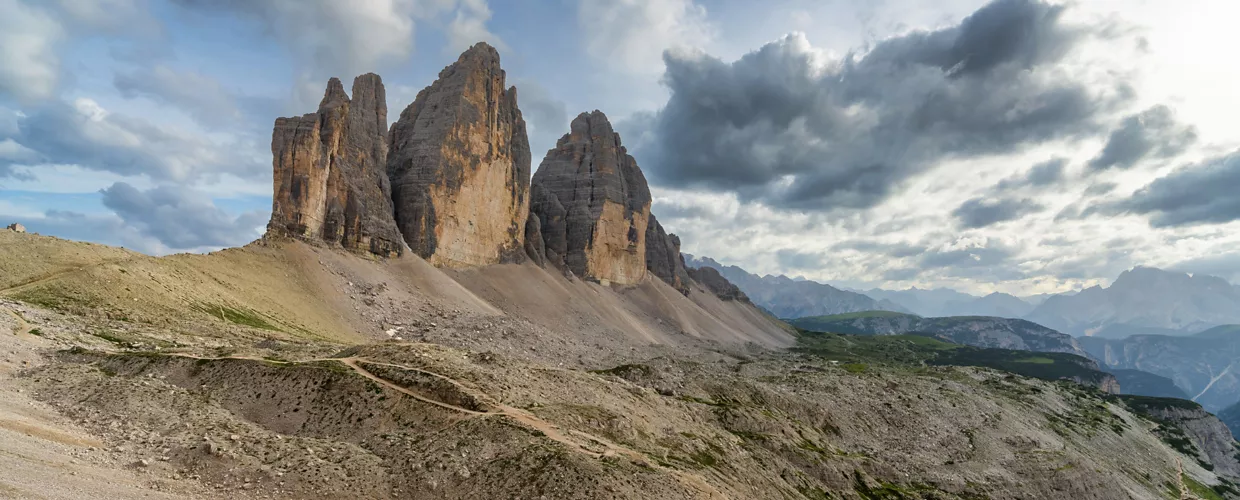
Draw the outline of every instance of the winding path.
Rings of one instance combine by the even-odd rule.
[[[596,435],[572,429],[564,429],[526,410],[499,403],[488,395],[470,387],[451,377],[419,368],[370,360],[362,357],[345,357],[341,358],[320,358],[276,363],[295,364],[326,362],[337,362],[346,366],[357,374],[382,386],[425,403],[449,410],[465,414],[470,418],[483,418],[493,416],[508,418],[526,427],[540,432],[547,438],[564,445],[574,451],[596,459],[612,456],[624,456],[635,462],[671,475],[687,486],[702,493],[705,498],[728,498],[723,493],[696,475],[659,465],[639,452]],[[379,376],[365,369],[362,364],[384,366],[414,372],[441,379],[493,409],[488,411],[476,411],[434,399]],[[210,361],[229,360],[240,360],[272,363],[269,359],[246,356],[203,357],[182,353],[160,353],[166,356]]]

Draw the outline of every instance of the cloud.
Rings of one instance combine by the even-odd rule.
[[[0,68],[0,96],[8,94],[23,102],[35,102],[53,98],[62,79],[62,71],[59,48],[69,35],[107,34],[125,37],[150,36],[160,33],[161,25],[148,13],[147,2],[143,0],[49,0],[41,2],[24,2],[20,0],[0,0]]]
[[[25,148],[36,153],[40,163],[80,165],[85,168],[132,176],[145,175],[158,180],[188,181],[199,178],[230,174],[249,179],[262,178],[269,173],[268,158],[251,144],[218,142],[202,135],[192,135],[170,127],[157,125],[138,118],[108,112],[91,99],[80,98],[71,103],[56,101],[48,103],[18,118],[18,135],[10,138]],[[18,162],[0,160],[0,166],[11,166]]]
[[[669,48],[702,47],[714,37],[714,30],[706,18],[706,10],[691,0],[580,0],[578,7],[578,27],[586,41],[586,52],[606,65],[617,65],[630,73],[657,74],[663,70],[662,53]]]
[[[117,74],[114,78],[114,85],[125,98],[146,97],[161,103],[178,107],[185,110],[198,121],[209,126],[216,126],[234,124],[240,120],[242,115],[233,96],[214,78],[191,71],[178,71],[163,65],[157,65],[153,67]]]
[[[776,259],[781,268],[785,270],[799,269],[806,270],[816,270],[824,266],[825,256],[819,253],[808,252],[792,249],[780,249],[775,252]]]
[[[1169,266],[1170,270],[1186,272],[1196,274],[1203,274],[1222,277],[1233,283],[1240,283],[1240,252],[1228,252],[1188,259]]]
[[[345,2],[333,0],[174,0],[186,8],[226,15],[241,14],[255,20],[295,58],[304,80],[317,81],[333,76],[344,77],[380,70],[382,65],[406,61],[414,51],[416,22],[456,11],[456,16],[447,31],[450,45],[472,45],[477,39],[466,42],[464,37],[480,37],[499,42],[498,38],[485,29],[491,14],[485,0],[373,0],[362,2]]]
[[[672,95],[663,110],[626,129],[645,129],[633,149],[654,182],[671,187],[689,187],[738,192],[745,201],[757,200],[781,209],[812,210],[872,207],[888,197],[910,178],[933,167],[940,160],[1018,152],[1027,146],[1102,133],[1104,119],[1133,96],[1107,85],[1093,91],[1093,83],[1059,65],[1090,31],[1060,21],[1065,8],[1030,0],[996,0],[955,26],[930,32],[919,31],[881,41],[868,52],[834,60],[812,46],[804,36],[796,33],[764,46],[730,64],[702,53],[670,51],[665,54],[667,69],[664,80]]]
[[[1035,165],[1028,171],[1023,174],[1011,177],[1000,181],[996,186],[996,191],[1004,191],[1018,189],[1024,187],[1046,187],[1061,183],[1065,178],[1065,172],[1068,160],[1064,158],[1054,158]]]
[[[1129,168],[1146,158],[1169,158],[1177,156],[1197,141],[1197,135],[1194,127],[1179,124],[1170,109],[1162,105],[1158,105],[1140,113],[1125,118],[1121,123],[1120,127],[1112,132],[1102,152],[1088,164],[1095,170],[1103,170],[1111,168]]]
[[[1023,279],[1029,276],[1021,271],[1014,261],[1019,253],[1018,249],[998,241],[987,240],[975,242],[957,242],[946,247],[929,249],[917,259],[917,263],[924,273],[932,271],[940,275],[993,282]]]
[[[202,194],[183,187],[166,185],[143,191],[123,182],[118,182],[101,191],[103,205],[114,211],[126,225],[135,229],[139,234],[151,237],[171,249],[184,250],[237,246],[247,243],[261,234],[261,229],[270,215],[262,212],[248,212],[234,217],[215,206],[211,199]]]
[[[884,243],[868,240],[851,240],[839,243],[832,246],[832,250],[851,250],[868,253],[877,253],[896,258],[902,258],[916,256],[923,253],[927,250],[924,246],[905,243]]]
[[[444,50],[452,55],[456,55],[481,41],[487,42],[502,52],[506,52],[509,48],[498,36],[488,30],[486,25],[493,16],[485,0],[460,0],[460,5],[453,20],[447,27],[448,42]]]
[[[518,90],[518,103],[528,127],[531,147],[536,159],[540,159],[547,150],[554,147],[559,137],[568,132],[570,123],[566,104],[552,95],[545,87],[532,81],[521,81],[514,83]]]
[[[965,202],[953,211],[952,215],[958,219],[963,227],[973,229],[987,227],[1002,222],[1014,220],[1031,213],[1035,213],[1043,209],[1042,205],[1030,199],[1001,198],[997,199],[975,198]]]
[[[53,97],[60,75],[60,61],[55,47],[65,35],[62,25],[46,11],[28,5],[18,0],[0,0],[0,54],[0,94],[10,94],[23,101],[33,101]]]
[[[1210,159],[1199,164],[1182,167],[1140,189],[1128,199],[1101,207],[1105,210],[1149,215],[1152,227],[1168,227],[1223,223],[1240,220],[1240,197],[1237,193],[1237,188],[1240,184],[1240,150],[1224,156]]]

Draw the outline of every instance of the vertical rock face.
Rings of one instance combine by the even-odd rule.
[[[547,261],[558,266],[565,266],[577,276],[620,284],[635,284],[646,276],[647,227],[650,217],[651,196],[644,176],[633,158],[629,155],[605,115],[597,110],[591,113],[583,113],[573,120],[570,133],[560,138],[555,149],[549,151],[533,177],[534,193],[531,209],[540,219]]]
[[[734,301],[749,302],[748,297],[735,285],[713,268],[704,266],[699,268],[690,268],[687,270],[692,279],[720,298],[726,301]]]
[[[272,217],[268,225],[268,232],[335,243],[354,251],[369,252],[383,257],[402,254],[403,246],[393,218],[385,166],[387,157],[386,106],[384,87],[378,74],[365,74],[354,79],[352,100],[346,93],[340,81],[332,77],[317,112],[293,118],[277,118],[272,139],[274,186]]]
[[[541,222],[537,215],[530,211],[527,220],[525,230],[525,248],[527,256],[530,260],[540,267],[544,265],[546,252],[541,230]]]
[[[516,88],[506,89],[498,52],[482,42],[462,54],[458,61],[444,69],[432,85],[422,90],[390,130],[387,164],[397,225],[409,247],[432,264],[458,267],[522,261],[529,200],[530,154],[525,124],[517,105]]]
[[[686,270],[683,257],[680,250],[681,241],[676,235],[667,233],[652,213],[649,218],[646,235],[646,256],[647,268],[650,272],[686,295],[689,295],[691,278]]]

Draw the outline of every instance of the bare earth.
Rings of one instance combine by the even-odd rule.
[[[1179,463],[1187,475],[1213,485],[1217,476],[1173,450],[1150,431],[1153,425],[1083,389],[968,367],[852,372],[823,360],[786,352],[796,339],[784,326],[751,307],[696,290],[687,298],[657,279],[626,288],[573,280],[527,264],[442,272],[415,257],[378,261],[291,241],[269,241],[215,253],[154,258],[106,247],[0,231],[0,498],[1006,498],[1155,499],[1180,489]],[[1103,414],[1106,423],[1062,429],[1051,421]]]

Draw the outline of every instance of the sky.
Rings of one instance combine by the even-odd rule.
[[[1226,0],[764,0],[6,0],[0,0],[0,223],[20,222],[34,232],[121,246],[156,255],[240,246],[260,236],[270,215],[272,183],[270,135],[274,118],[314,112],[329,79],[378,72],[386,85],[391,120],[464,49],[481,40],[496,46],[529,128],[535,165],[578,113],[599,109],[608,115],[650,181],[658,220],[682,239],[684,251],[762,274],[787,274],[853,288],[949,287],[972,293],[1046,294],[1108,284],[1123,270],[1139,265],[1211,274],[1240,283],[1240,96],[1240,66],[1231,62],[1230,21],[1240,15],[1240,4]]]

